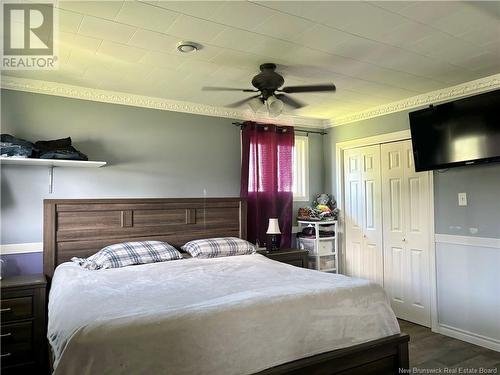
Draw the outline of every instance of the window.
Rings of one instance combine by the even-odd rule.
[[[309,201],[309,184],[308,155],[308,136],[295,136],[295,143],[293,157],[293,197],[294,201]]]

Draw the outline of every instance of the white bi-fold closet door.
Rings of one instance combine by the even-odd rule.
[[[414,172],[411,141],[400,141],[344,150],[345,251],[345,273],[352,276],[369,279],[383,285],[391,300],[391,304],[398,317],[430,327],[429,258],[430,233],[429,206],[429,174]]]
[[[430,243],[430,185],[428,172],[415,173],[411,141],[381,144],[381,162],[384,241],[384,286],[391,300],[391,304],[396,314],[400,318],[430,327],[430,284],[429,265]]]
[[[345,235],[346,243],[345,266],[345,273],[352,276],[369,279],[383,285],[383,258],[381,196],[380,163],[380,145],[345,150],[344,155],[345,209]]]

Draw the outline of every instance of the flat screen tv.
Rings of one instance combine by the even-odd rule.
[[[490,92],[474,96],[412,112],[409,115],[414,158],[416,171],[425,171],[474,164],[500,161],[500,89]]]

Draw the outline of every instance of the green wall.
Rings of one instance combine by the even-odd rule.
[[[296,225],[296,215],[299,208],[302,207],[310,206],[312,201],[316,196],[318,194],[324,192],[324,163],[323,140],[324,135],[311,133],[308,133],[309,166],[309,201],[295,201],[293,206],[294,214],[294,225]],[[300,133],[297,135],[305,135],[304,133]]]
[[[404,130],[409,128],[409,124],[407,112],[398,112],[393,114],[339,126],[328,129],[328,134],[324,137],[325,167],[325,189],[332,192],[336,196],[336,144],[347,141],[388,133]]]
[[[231,124],[231,119],[216,118],[51,96],[2,90],[2,133],[8,133],[30,140],[54,139],[71,136],[75,147],[88,155],[90,160],[108,161],[108,166],[101,168],[55,168],[54,173],[55,182],[54,194],[48,194],[48,170],[43,167],[22,167],[10,165],[2,167],[2,243],[40,242],[42,238],[42,199],[47,198],[163,197],[238,196],[240,187],[240,151],[239,130]]]
[[[436,233],[469,236],[500,238],[500,163],[488,165],[481,165],[453,168],[434,173],[434,189],[435,227]],[[337,143],[362,138],[409,129],[408,110],[331,128],[324,138],[325,166],[325,190],[333,192],[336,196],[336,158],[335,151]],[[457,201],[458,192],[467,192],[468,206],[459,208]],[[475,228],[479,229],[477,233],[470,233]]]
[[[42,238],[42,201],[46,198],[178,197],[209,197],[240,196],[240,138],[239,129],[231,124],[235,120],[229,119],[180,113],[6,90],[1,90],[1,132],[10,134],[33,141],[71,136],[75,147],[88,155],[90,160],[108,161],[108,166],[101,168],[54,168],[54,194],[48,194],[48,170],[44,167],[1,166],[1,244],[39,242]],[[311,195],[323,189],[323,136],[311,134],[309,147]]]
[[[2,132],[33,140],[71,136],[76,147],[88,155],[93,160],[106,160],[110,165],[100,169],[55,168],[55,194],[48,194],[48,173],[46,168],[2,166],[1,183],[2,243],[40,242],[42,237],[42,200],[46,198],[161,197],[238,196],[240,184],[240,149],[239,130],[231,124],[231,119],[194,115],[6,90],[1,90]],[[500,189],[500,164],[456,168],[434,173],[436,222],[436,233],[471,235],[469,228],[479,228],[476,236],[500,238],[500,200],[496,197]],[[335,144],[340,142],[408,129],[408,112],[405,111],[328,129],[328,135],[309,134],[309,190],[311,198],[323,191],[336,195]],[[455,200],[458,192],[467,192],[469,206],[460,208]],[[309,204],[309,202],[294,202],[294,211]]]

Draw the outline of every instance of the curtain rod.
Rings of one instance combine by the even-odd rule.
[[[318,131],[298,130],[294,130],[294,132],[297,132],[309,134],[315,134],[326,135],[327,133],[322,131]],[[234,122],[232,124],[235,126],[241,127],[245,124],[241,122]],[[275,124],[257,123],[255,124],[262,125],[273,125]],[[279,127],[281,125],[274,125]]]

